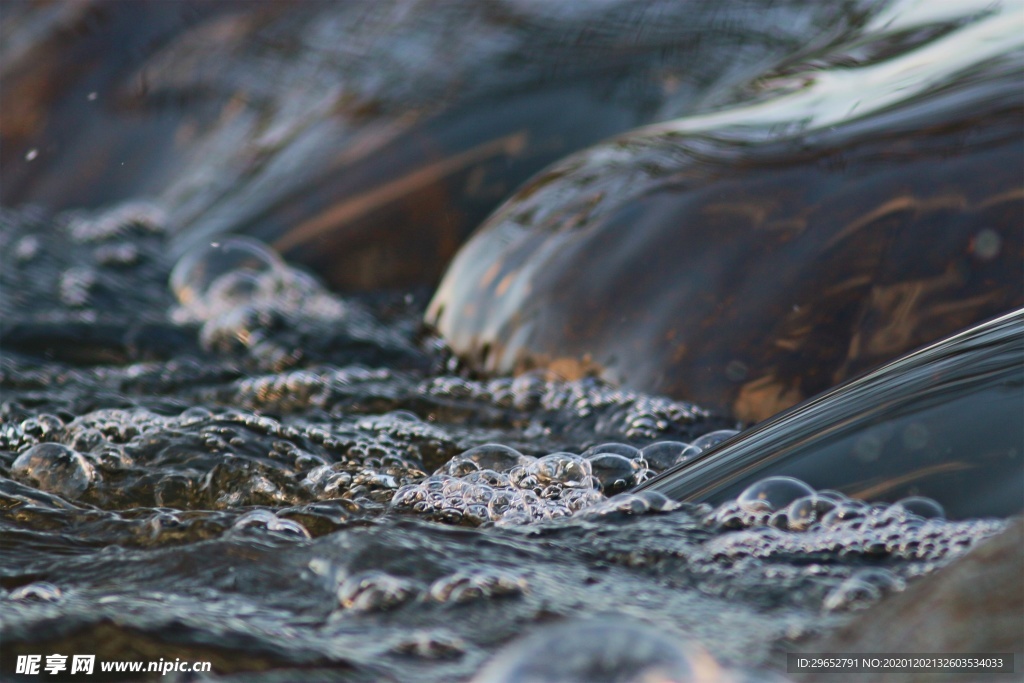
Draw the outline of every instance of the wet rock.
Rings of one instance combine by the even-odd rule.
[[[494,207],[530,175],[569,152],[638,125],[710,107],[816,36],[825,41],[838,27],[859,21],[859,8],[792,1],[722,9],[717,3],[618,0],[580,6],[505,0],[484,7],[473,1],[431,4],[394,0],[373,3],[81,2],[59,6],[13,5],[5,10],[4,51],[3,204],[35,203],[54,209],[107,204],[145,195],[168,206],[172,225],[189,228],[180,238],[183,249],[227,232],[244,232],[311,266],[337,287],[360,288],[433,284],[461,241]]]
[[[892,596],[864,613],[860,619],[800,650],[808,652],[981,654],[986,653],[1016,653],[1016,666],[1020,667],[1020,654],[1024,649],[1024,631],[1020,617],[1024,612],[1024,591],[1021,580],[1024,569],[1024,520],[1017,518],[998,536],[989,540],[941,571],[911,586],[901,594]],[[920,681],[1017,680],[1020,674],[1001,675],[989,673],[972,675],[961,672],[954,674],[928,673],[871,673],[873,680],[890,683]],[[849,681],[863,679],[864,674],[842,676],[838,675],[792,675],[796,681]]]
[[[833,46],[818,57],[844,66],[831,72],[814,63],[762,82],[766,90],[755,104],[655,126],[608,141],[565,160],[531,180],[484,224],[453,261],[425,317],[470,366],[499,374],[547,367],[567,378],[596,374],[620,385],[706,403],[745,420],[760,420],[915,348],[1024,303],[1024,229],[1020,221],[1024,171],[1019,161],[1023,104],[1019,58],[1020,40],[1012,13],[967,21],[957,29],[892,46],[884,68],[852,47]],[[930,71],[919,79],[886,81],[904,64],[908,70],[925,60]],[[896,26],[869,28],[865,33],[886,44]],[[936,30],[947,17],[920,21]],[[966,72],[960,58],[970,52],[973,68]]]

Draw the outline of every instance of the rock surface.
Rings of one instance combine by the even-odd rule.
[[[1015,653],[1015,674],[871,674],[873,680],[883,683],[907,683],[921,681],[1019,681],[1024,657],[1024,519],[1016,518],[1006,530],[942,571],[908,588],[906,592],[893,596],[867,612],[858,620],[804,649],[809,652],[912,653]],[[793,676],[796,680],[813,682],[865,680],[864,674],[827,676],[821,675]]]

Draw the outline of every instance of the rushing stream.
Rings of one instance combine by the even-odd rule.
[[[960,149],[973,139],[942,117],[984,101],[998,160],[1017,138],[1021,50],[1019,4],[839,3],[646,3],[636,12],[615,0],[587,5],[529,2],[424,5],[395,0],[383,11],[355,3],[257,3],[111,4],[4,5],[4,131],[0,269],[0,678],[13,680],[622,682],[787,681],[786,655],[873,615],[872,607],[926,579],[1014,523],[1004,518],[967,519],[911,488],[878,503],[783,476],[750,476],[709,502],[677,502],[642,484],[736,435],[752,421],[733,398],[696,403],[628,388],[633,367],[643,388],[658,383],[672,356],[648,353],[644,324],[605,319],[619,300],[537,295],[528,277],[553,274],[626,294],[646,265],[615,245],[588,246],[629,267],[628,276],[545,261],[494,262],[510,272],[485,293],[474,252],[492,256],[526,234],[524,255],[541,243],[532,228],[584,232],[591,215],[661,190],[663,175],[722,161],[713,155],[816,130],[840,147],[853,139],[898,138],[915,105]],[[967,304],[938,306],[965,324],[1019,305],[1020,223],[999,223],[1019,202],[1020,169],[1007,166],[972,200],[913,204],[909,214],[965,209],[971,251],[947,271],[977,272]],[[560,344],[555,299],[608,344],[607,373],[536,361],[531,372],[484,341],[540,315],[546,327],[523,323],[517,344],[538,328]],[[640,131],[640,138],[571,158],[507,204],[435,292],[437,279],[462,240],[509,192],[545,165],[610,135],[687,115]],[[998,440],[998,476],[1013,480],[1024,447],[1009,424]],[[44,668],[56,656],[96,655],[93,675]],[[167,674],[101,671],[102,662],[168,662]],[[782,423],[780,438],[814,444],[815,424]],[[883,166],[918,150],[870,148],[862,157]],[[870,479],[874,452],[843,477]],[[210,672],[186,672],[170,663],[210,662]],[[1003,485],[999,511],[1019,509]],[[822,373],[808,387],[846,377]],[[706,132],[727,133],[702,148]]]

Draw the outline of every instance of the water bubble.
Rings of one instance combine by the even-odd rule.
[[[407,410],[395,410],[384,414],[382,418],[403,422],[421,422],[419,416],[412,412]]]
[[[742,492],[737,500],[741,508],[749,512],[772,512],[785,507],[797,499],[806,496],[812,495],[814,491],[809,485],[795,478],[784,476],[775,476],[766,478],[752,485]]]
[[[214,242],[191,250],[179,259],[170,276],[170,285],[172,292],[183,307],[201,318],[206,317],[212,307],[219,305],[230,306],[250,299],[279,284],[286,274],[286,266],[279,257],[262,243],[251,238],[231,237],[218,242]]]
[[[702,448],[675,441],[661,441],[650,444],[641,450],[641,455],[651,469],[660,472],[687,461],[701,452]]]
[[[512,485],[509,476],[503,473],[488,469],[482,469],[468,474],[462,478],[468,483],[477,484],[483,484],[492,487],[508,487]]]
[[[718,430],[704,435],[692,442],[691,446],[700,451],[704,451],[714,447],[738,434],[738,430]]]
[[[280,518],[272,512],[265,510],[255,510],[238,517],[233,526],[238,529],[255,528],[264,529],[268,531],[275,532],[307,538],[311,538],[311,534],[303,525],[293,520]]]
[[[516,595],[527,592],[528,587],[525,578],[505,572],[492,570],[481,570],[470,572],[461,572],[439,579],[432,584],[428,592],[430,598],[438,602],[459,603],[477,599]]]
[[[1002,237],[994,230],[990,228],[984,228],[977,233],[973,240],[973,249],[975,256],[981,260],[986,261],[992,260],[998,256],[1001,250],[1002,244]]]
[[[337,591],[338,600],[343,607],[356,611],[385,611],[396,607],[414,598],[420,591],[418,585],[408,579],[392,576],[383,572],[370,571],[351,576],[340,585]]]
[[[787,528],[792,531],[803,531],[821,520],[824,515],[836,507],[836,501],[818,494],[808,495],[796,499],[786,508],[785,513],[787,520]]]
[[[15,601],[32,601],[55,602],[59,601],[62,597],[62,592],[60,588],[53,584],[48,582],[37,582],[25,585],[15,589],[9,594],[8,599]]]
[[[18,240],[13,250],[15,259],[19,262],[27,262],[32,260],[39,254],[42,247],[41,243],[38,237],[34,235],[28,235]]]
[[[903,444],[908,450],[912,451],[924,449],[930,444],[932,439],[931,432],[928,426],[920,422],[912,422],[903,429],[901,436]]]
[[[395,508],[413,508],[416,504],[425,500],[425,490],[418,484],[409,484],[399,488],[392,497],[391,506]]]
[[[547,455],[528,465],[525,469],[526,475],[535,477],[540,484],[560,483],[564,486],[589,488],[593,486],[593,474],[590,461],[580,456],[570,453],[561,452]]]
[[[569,512],[574,513],[581,511],[596,505],[606,500],[605,496],[596,489],[564,489],[560,498],[559,502],[563,504]]]
[[[391,650],[395,653],[427,659],[447,659],[459,657],[466,652],[466,643],[456,636],[448,634],[438,634],[434,632],[415,632],[405,637]]]
[[[463,489],[461,493],[462,502],[466,505],[481,505],[486,507],[494,497],[494,489],[489,486],[481,485],[467,484]]]
[[[825,514],[821,520],[822,525],[826,527],[833,527],[845,522],[862,518],[866,515],[869,506],[861,501],[849,500],[839,504],[835,508]]]
[[[919,496],[914,496],[899,500],[896,504],[900,506],[905,510],[910,513],[926,519],[940,519],[945,518],[945,512],[943,507],[936,501],[930,498]]]
[[[617,614],[568,621],[540,628],[505,648],[472,679],[473,683],[638,683],[649,681],[721,680],[725,673],[710,656],[697,645],[684,642],[650,626]]]
[[[45,413],[26,419],[20,423],[20,428],[25,434],[38,439],[48,435],[52,435],[64,428],[64,423],[58,416]]]
[[[641,453],[640,449],[630,445],[621,443],[605,443],[596,446],[592,446],[583,452],[582,456],[588,458],[601,453],[609,453],[619,455],[629,459],[635,459],[639,457]]]
[[[583,514],[587,516],[604,516],[617,514],[640,515],[652,512],[670,512],[680,508],[680,504],[657,492],[651,491],[644,491],[637,493],[625,493],[616,495],[603,501],[594,501],[597,503],[583,510]]]
[[[503,472],[507,471],[517,465],[525,464],[526,456],[514,449],[504,445],[491,443],[475,447],[463,453],[461,457],[476,464],[478,469],[488,469]]]
[[[86,491],[95,476],[93,467],[81,454],[63,445],[54,443],[43,443],[32,447],[23,453],[14,461],[11,471],[15,477],[35,483],[43,490],[71,499],[77,498]]]
[[[846,611],[866,608],[882,597],[882,592],[877,586],[862,580],[855,575],[844,580],[829,593],[823,602],[823,608],[828,611]]]
[[[598,453],[587,457],[592,469],[593,475],[600,483],[602,491],[607,494],[623,491],[636,484],[636,472],[640,469],[638,462],[613,453]]]
[[[852,578],[853,578],[876,587],[884,594],[892,592],[900,592],[906,589],[906,582],[891,571],[883,568],[870,568],[858,571]]]
[[[853,453],[861,462],[868,463],[874,462],[881,456],[884,445],[884,439],[878,434],[872,432],[868,432],[856,440],[853,447]]]
[[[434,473],[438,475],[447,475],[457,477],[461,477],[480,470],[478,463],[463,457],[457,456],[447,462]]]

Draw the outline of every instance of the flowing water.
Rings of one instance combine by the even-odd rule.
[[[415,336],[422,298],[339,298],[253,241],[233,238],[185,256],[172,271],[161,214],[150,206],[136,205],[92,213],[6,212],[0,232],[4,257],[0,530],[4,545],[0,600],[6,668],[14,654],[93,653],[101,660],[211,660],[217,676],[241,675],[247,680],[455,680],[468,678],[509,641],[553,621],[561,625],[517,645],[480,675],[483,681],[522,681],[537,669],[557,680],[595,680],[594,660],[608,681],[654,668],[678,677],[687,669],[710,680],[764,680],[782,667],[782,652],[848,620],[851,614],[940,567],[1004,527],[1001,520],[948,522],[928,503],[870,506],[788,481],[771,481],[718,509],[623,491],[731,434],[735,424],[696,406],[621,390],[593,380],[557,381],[539,375],[481,380],[461,376],[438,341]],[[773,509],[787,509],[792,520],[784,530],[767,524]]]

